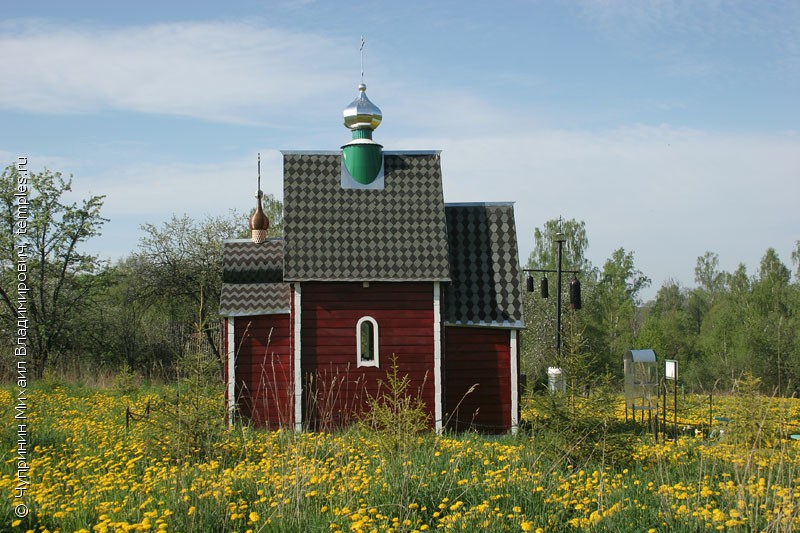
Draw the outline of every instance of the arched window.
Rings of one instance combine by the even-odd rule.
[[[379,358],[378,325],[375,319],[368,316],[360,318],[356,327],[356,340],[358,357],[357,362],[357,367],[366,366],[379,366]]]

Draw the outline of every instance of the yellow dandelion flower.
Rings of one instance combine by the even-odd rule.
[[[251,511],[248,517],[250,521],[254,523],[259,521],[259,517],[260,518],[257,512],[253,511]]]
[[[522,530],[527,532],[533,530],[533,523],[528,521],[522,521],[520,525]]]

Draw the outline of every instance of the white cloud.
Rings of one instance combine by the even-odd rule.
[[[211,164],[168,163],[156,164],[146,163],[118,168],[109,168],[99,175],[81,177],[80,187],[84,190],[105,195],[104,212],[120,216],[138,216],[141,222],[157,223],[168,218],[173,213],[200,216],[207,213],[223,213],[234,207],[244,211],[256,206],[254,197],[257,186],[257,165],[254,156]],[[278,178],[282,172],[282,156],[277,150],[265,150],[261,152],[262,164],[262,189],[266,192],[275,195],[282,192],[282,184]]]
[[[5,57],[7,70],[16,74],[0,83],[0,107],[43,113],[88,113],[107,109],[189,116],[212,120],[240,122],[259,122],[269,107],[303,112],[302,102],[318,98],[321,93],[344,86],[340,65],[343,49],[336,41],[314,34],[306,34],[271,28],[255,22],[191,22],[117,28],[63,27],[40,21],[22,23],[4,24],[0,44],[0,56]]]
[[[788,265],[794,241],[800,238],[800,215],[795,206],[800,194],[800,137],[796,135],[733,135],[664,126],[658,127],[636,126],[605,131],[524,130],[518,127],[503,134],[480,136],[415,138],[414,145],[441,148],[446,201],[515,201],[521,258],[524,262],[531,249],[533,228],[542,226],[546,220],[562,216],[586,221],[590,244],[589,257],[599,267],[618,246],[635,252],[637,267],[653,279],[653,288],[646,294],[652,297],[666,278],[673,278],[691,287],[696,258],[707,250],[719,252],[723,269],[732,270],[743,261],[752,274],[767,247],[775,247]]]

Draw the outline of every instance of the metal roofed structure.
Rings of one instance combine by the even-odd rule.
[[[659,376],[655,351],[651,349],[640,349],[636,350],[627,350],[623,356],[624,372],[624,384],[626,408],[626,419],[628,410],[631,411],[635,421],[637,411],[648,413],[648,417],[657,416],[659,391]]]

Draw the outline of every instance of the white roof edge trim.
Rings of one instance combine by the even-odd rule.
[[[222,317],[232,317],[253,316],[268,315],[289,314],[291,309],[287,308],[285,309],[245,310],[220,310],[219,313]]]
[[[279,152],[283,155],[341,155],[342,151],[340,150],[282,150]],[[440,155],[443,150],[383,150],[383,155]]]
[[[233,243],[248,242],[252,242],[252,238],[230,238],[228,239],[224,239],[222,243]],[[284,237],[270,237],[264,242],[269,242],[284,241]],[[257,243],[252,243],[255,244]]]
[[[499,201],[497,202],[455,202],[451,203],[449,202],[445,202],[445,207],[464,207],[483,206],[487,207],[496,206],[514,206],[516,202],[514,201]]]
[[[285,276],[283,283],[298,282],[351,282],[355,283],[368,282],[406,283],[409,282],[425,282],[429,283],[434,282],[452,282],[451,278],[432,279],[426,278],[357,278],[286,278]]]
[[[445,326],[458,327],[475,327],[486,328],[509,329],[527,329],[523,321],[507,322],[493,322],[489,323],[481,321],[482,322],[474,322],[470,321],[466,322],[456,321],[457,322],[444,321]]]

